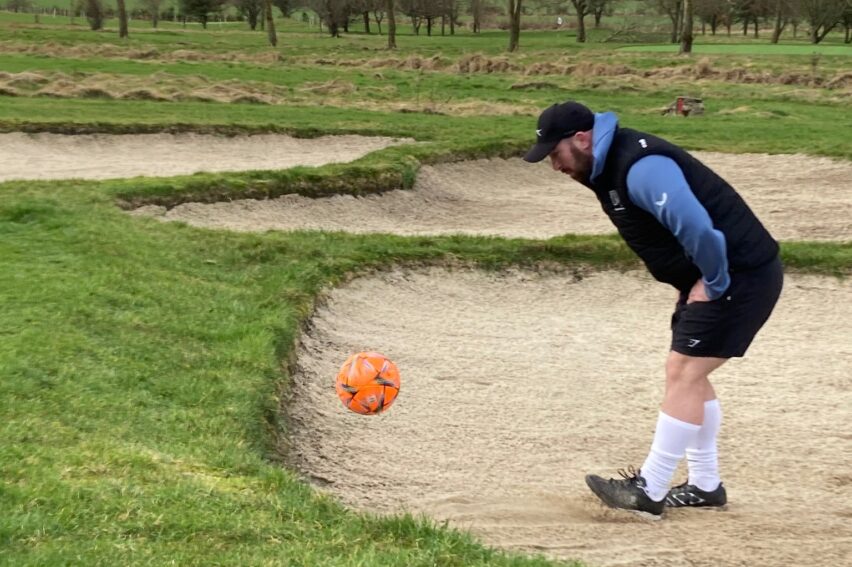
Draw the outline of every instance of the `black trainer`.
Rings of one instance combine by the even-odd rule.
[[[637,471],[631,466],[625,471],[619,468],[618,472],[623,479],[605,479],[596,475],[587,475],[585,479],[587,484],[594,494],[598,496],[609,507],[635,512],[654,520],[661,518],[665,505],[664,499],[658,502],[651,499],[645,491],[646,481],[641,475],[641,471]]]
[[[665,505],[669,507],[718,507],[725,506],[727,502],[726,490],[721,482],[714,491],[703,491],[696,486],[686,483],[671,488],[665,499]]]

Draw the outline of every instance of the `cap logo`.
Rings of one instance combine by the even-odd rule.
[[[541,137],[542,135],[542,129],[536,129],[536,133],[538,137]]]

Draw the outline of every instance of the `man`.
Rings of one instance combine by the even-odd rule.
[[[724,506],[728,497],[719,475],[716,439],[723,414],[708,376],[731,357],[742,357],[771,312],[781,292],[783,277],[777,244],[743,200],[728,183],[681,148],[655,136],[620,127],[613,112],[595,114],[581,104],[571,101],[549,107],[539,116],[536,143],[523,159],[536,163],[549,156],[553,169],[562,172],[591,189],[629,247],[637,253],[655,278],[676,288],[680,293],[671,322],[672,342],[665,368],[666,387],[650,451],[640,470],[619,471],[623,478],[606,480],[594,474],[585,478],[591,490],[610,507],[635,511],[659,520],[665,507]],[[686,455],[688,463],[688,481],[669,489],[678,462]]]

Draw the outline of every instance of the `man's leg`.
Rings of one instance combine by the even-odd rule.
[[[716,396],[708,379],[709,374],[728,359],[688,356],[672,351],[669,355],[666,367],[666,390],[651,450],[639,474],[631,469],[627,472],[621,471],[624,480],[608,479],[595,475],[587,475],[586,480],[588,486],[601,500],[611,507],[639,512],[657,520],[662,514],[671,479],[679,462],[683,458],[687,448],[702,428],[705,398]]]
[[[688,447],[694,445],[704,422],[705,401],[715,398],[715,393],[708,379],[709,374],[726,362],[726,358],[700,357],[692,357],[671,350],[666,365],[666,389],[651,449],[641,469],[641,475],[646,484],[645,491],[652,500],[659,502],[666,497],[672,477],[680,461],[686,453]]]

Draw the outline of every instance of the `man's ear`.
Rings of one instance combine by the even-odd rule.
[[[593,134],[593,130],[577,132],[574,137],[576,140],[579,149],[584,150],[582,151],[590,150],[592,146]]]

